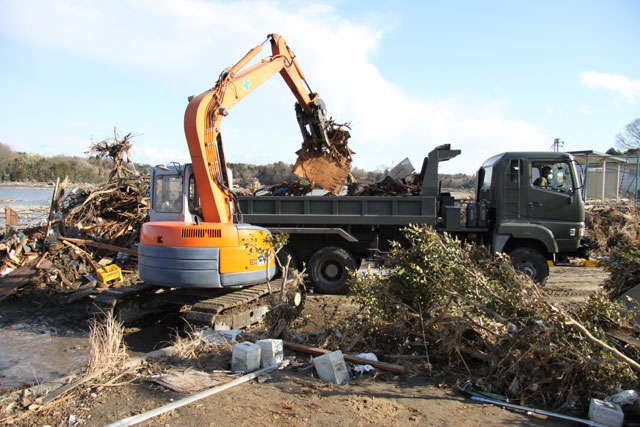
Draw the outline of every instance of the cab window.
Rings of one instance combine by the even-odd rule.
[[[154,188],[154,211],[162,213],[178,213],[182,212],[183,199],[182,196],[182,180],[180,175],[158,175],[155,177]]]
[[[200,199],[198,193],[195,178],[192,173],[189,178],[188,197],[188,207],[191,214],[198,215],[202,216],[202,208],[200,203]]]
[[[530,173],[532,186],[536,188],[551,191],[570,192],[574,189],[574,185],[569,162],[559,162],[537,161],[531,163],[531,169]]]

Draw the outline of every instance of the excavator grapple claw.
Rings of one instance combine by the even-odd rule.
[[[303,137],[302,148],[296,152],[298,157],[292,173],[300,177],[320,186],[336,194],[341,190],[350,172],[352,157],[355,153],[349,149],[347,144],[350,137],[347,124],[341,125],[326,117],[326,108],[324,102],[317,98],[314,102],[314,110],[310,113],[305,112],[300,105],[296,103],[296,114]]]

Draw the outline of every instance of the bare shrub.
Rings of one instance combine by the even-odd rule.
[[[587,402],[588,397],[602,397],[615,391],[617,386],[632,387],[637,383],[636,366],[624,362],[624,357],[604,332],[605,328],[618,327],[625,321],[620,316],[611,318],[620,306],[598,295],[588,301],[583,309],[574,313],[565,311],[548,303],[543,289],[539,288],[527,277],[513,269],[507,256],[492,256],[486,248],[462,243],[447,234],[443,236],[426,226],[410,226],[405,231],[409,247],[393,246],[391,253],[392,268],[384,273],[353,277],[351,287],[355,300],[362,306],[369,333],[365,341],[390,353],[403,351],[414,352],[422,345],[428,346],[431,364],[445,368],[455,367],[458,373],[463,372],[461,380],[471,380],[487,391],[500,393],[529,402],[557,406]],[[638,355],[628,351],[626,357],[633,359]]]

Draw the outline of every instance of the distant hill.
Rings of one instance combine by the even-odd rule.
[[[19,182],[49,182],[68,177],[70,182],[79,183],[96,183],[105,182],[113,166],[113,161],[92,157],[65,156],[61,155],[46,157],[40,155],[14,151],[7,144],[0,143],[0,181]],[[136,164],[136,169],[142,174],[148,174],[150,169],[149,165]]]

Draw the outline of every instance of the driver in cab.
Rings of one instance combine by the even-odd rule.
[[[533,185],[539,187],[546,188],[548,187],[550,182],[553,178],[553,173],[551,167],[547,166],[542,167],[541,175],[534,181]]]

